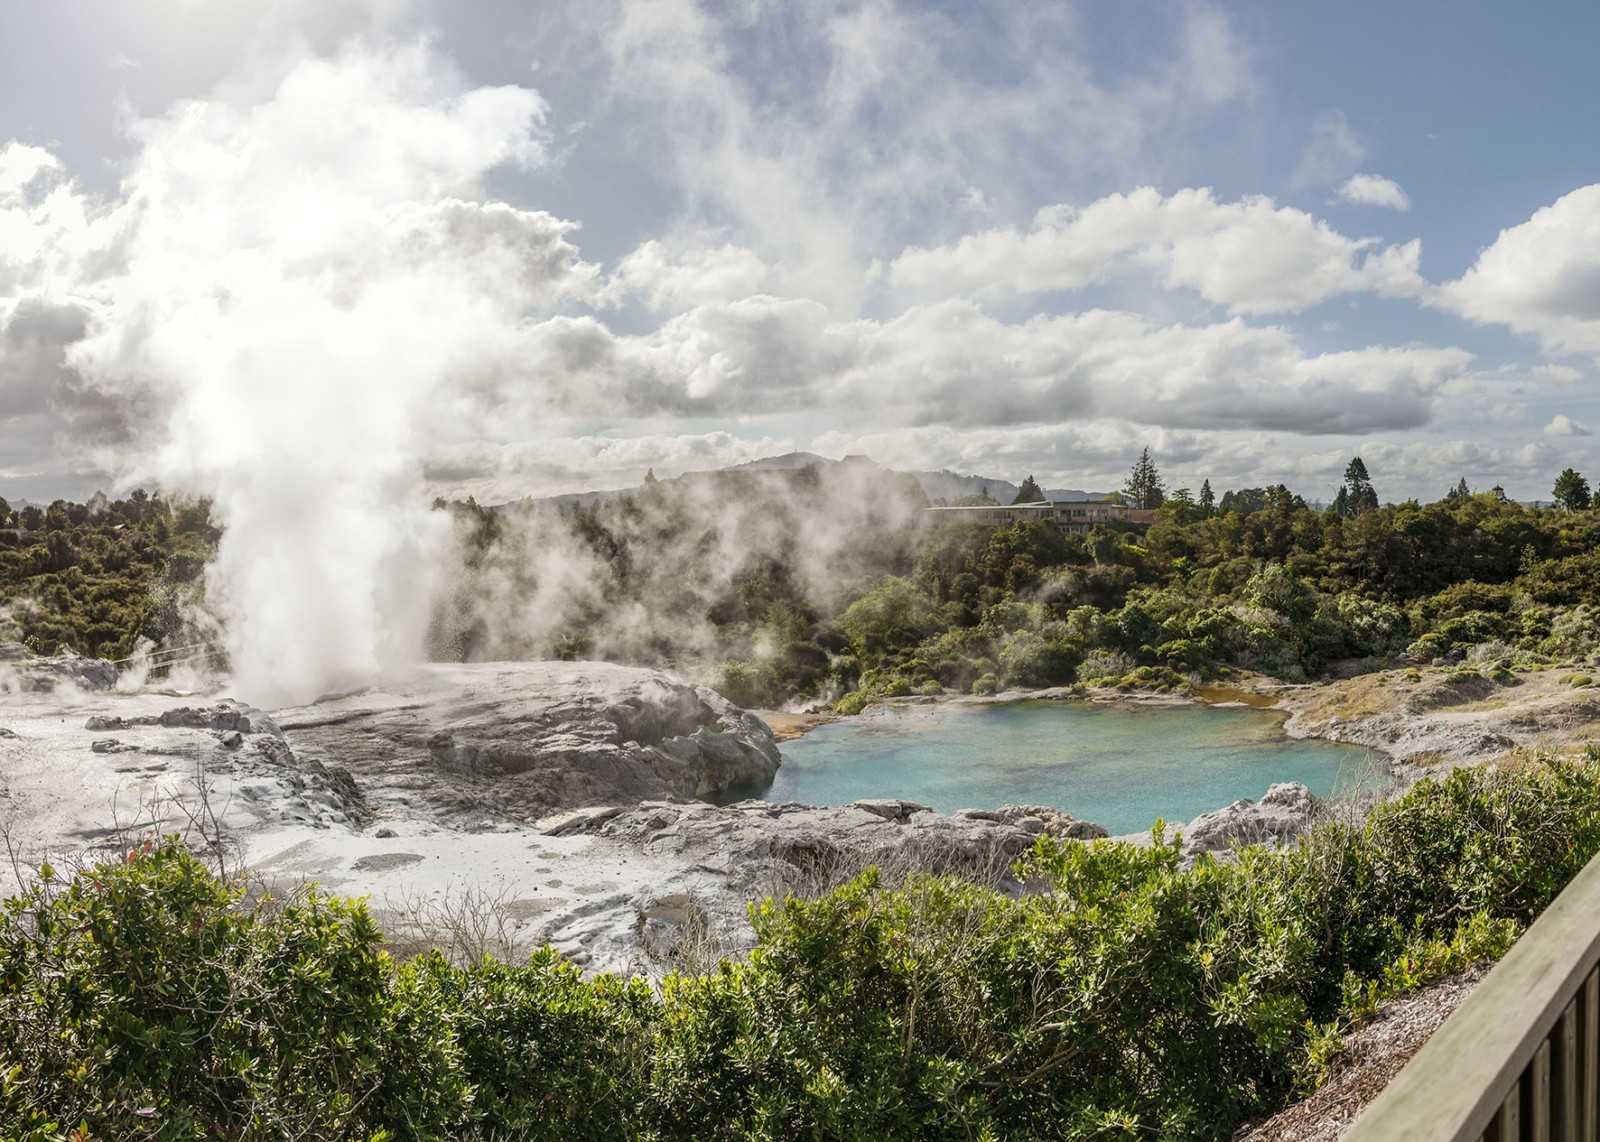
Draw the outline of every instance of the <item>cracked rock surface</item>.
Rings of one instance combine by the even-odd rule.
[[[759,791],[771,783],[781,759],[768,726],[711,691],[664,672],[595,662],[430,664],[401,683],[275,714],[298,750],[348,768],[372,793],[375,804],[409,811],[420,810],[453,827],[475,827],[482,823],[531,823],[561,809],[669,798],[721,801]]]

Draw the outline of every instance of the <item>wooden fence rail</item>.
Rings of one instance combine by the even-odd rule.
[[[1600,915],[1600,859],[1599,855],[1582,870],[1350,1128],[1346,1142],[1600,1142]]]

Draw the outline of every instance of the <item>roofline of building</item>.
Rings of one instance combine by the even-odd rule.
[[[967,511],[1028,508],[1080,507],[1095,506],[1118,507],[1127,508],[1127,505],[1108,500],[1061,500],[1059,501],[1035,501],[1021,504],[939,505],[931,505],[923,510],[956,511]],[[1141,510],[1131,508],[1127,510]]]

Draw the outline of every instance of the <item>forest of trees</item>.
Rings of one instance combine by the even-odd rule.
[[[1491,674],[1533,664],[1583,660],[1600,649],[1600,514],[1582,476],[1569,468],[1554,483],[1555,508],[1518,505],[1497,488],[1475,494],[1462,478],[1438,501],[1381,504],[1372,473],[1354,457],[1328,507],[1316,507],[1284,487],[1170,489],[1148,449],[1135,462],[1123,498],[1158,505],[1149,527],[1113,524],[1076,536],[1047,523],[923,525],[916,483],[880,469],[711,474],[661,481],[581,509],[438,503],[454,515],[466,565],[437,604],[430,652],[435,658],[594,657],[669,666],[711,681],[733,700],[749,706],[825,700],[848,712],[882,696],[1086,683],[1178,687],[1237,667],[1293,679],[1314,677],[1337,661],[1348,668],[1451,660]],[[20,641],[32,650],[123,657],[143,638],[171,642],[219,536],[204,503],[177,504],[137,491],[124,499],[0,509],[0,642]]]
[[[1600,650],[1600,514],[1590,505],[1539,509],[1511,502],[1499,488],[1474,494],[1461,479],[1439,501],[1381,504],[1372,473],[1354,457],[1329,507],[1315,507],[1283,486],[1171,491],[1148,451],[1135,464],[1123,499],[1158,504],[1151,526],[1109,525],[1075,536],[1048,523],[916,525],[914,512],[847,526],[856,539],[825,594],[796,571],[815,517],[838,514],[818,489],[771,482],[697,496],[667,482],[575,514],[568,523],[603,569],[604,590],[564,620],[549,652],[652,662],[709,678],[736,703],[764,707],[794,700],[829,701],[848,713],[881,696],[1086,683],[1169,687],[1243,668],[1303,680],[1340,662],[1346,669],[1449,660],[1491,676],[1542,663],[1582,660]],[[617,641],[615,616],[663,610],[670,592],[673,623],[653,625],[650,640]],[[725,564],[730,529],[741,532],[738,562]],[[780,519],[776,529],[751,533],[751,520]],[[485,512],[489,528],[506,527],[505,513]]]
[[[0,498],[0,642],[19,642],[35,653],[50,654],[66,651],[115,659],[129,654],[142,637],[161,644],[179,631],[182,604],[198,590],[197,583],[220,538],[205,501],[173,503],[138,489],[119,501],[97,497],[84,504],[58,500],[45,507],[30,505],[16,509]]]
[[[1181,489],[1165,497],[1150,528],[1107,527],[1080,538],[1038,522],[995,527],[949,525],[916,534],[905,573],[889,575],[811,633],[815,645],[832,651],[829,675],[817,690],[849,711],[880,695],[1094,682],[1128,685],[1180,685],[1236,667],[1297,679],[1314,676],[1336,661],[1380,665],[1473,659],[1491,677],[1521,666],[1584,660],[1600,649],[1600,519],[1590,503],[1548,511],[1514,504],[1498,489],[1473,495],[1462,480],[1438,502],[1380,505],[1365,465],[1355,458],[1330,509],[1316,510],[1282,486],[1228,490],[1216,506]],[[770,703],[818,685],[815,678],[786,675],[781,652],[725,669],[724,688],[732,697]],[[1129,483],[1159,489],[1161,478],[1145,455]]]

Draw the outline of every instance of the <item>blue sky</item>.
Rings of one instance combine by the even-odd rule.
[[[391,435],[372,439],[432,487],[495,497],[605,486],[797,448],[1084,487],[1111,486],[1146,443],[1178,482],[1228,487],[1282,480],[1311,497],[1329,495],[1349,454],[1360,450],[1385,497],[1438,496],[1458,479],[1541,498],[1562,466],[1598,469],[1600,302],[1600,107],[1596,5],[1175,3],[1064,4],[642,0],[628,3],[100,1],[0,7],[0,272],[0,496],[40,498],[145,478],[207,491],[229,477],[204,427],[219,420],[236,450],[266,448],[236,426],[267,420],[278,379],[253,367],[265,356],[307,376],[299,422],[315,425],[377,400],[395,403]],[[419,330],[436,313],[471,314],[437,331],[437,376],[338,341],[383,335],[381,315],[341,325],[354,297],[392,300],[396,329]],[[474,258],[440,244],[432,262],[372,254],[415,249],[421,213],[457,243],[466,224],[454,203],[471,204]],[[405,230],[315,226],[316,203],[333,198],[354,218],[406,218]],[[158,331],[203,330],[205,353]],[[248,277],[209,279],[213,268],[248,263]],[[309,84],[329,93],[309,109],[294,96]],[[404,309],[425,285],[438,309]],[[307,264],[361,268],[333,280]],[[323,344],[283,333],[321,329]]]

